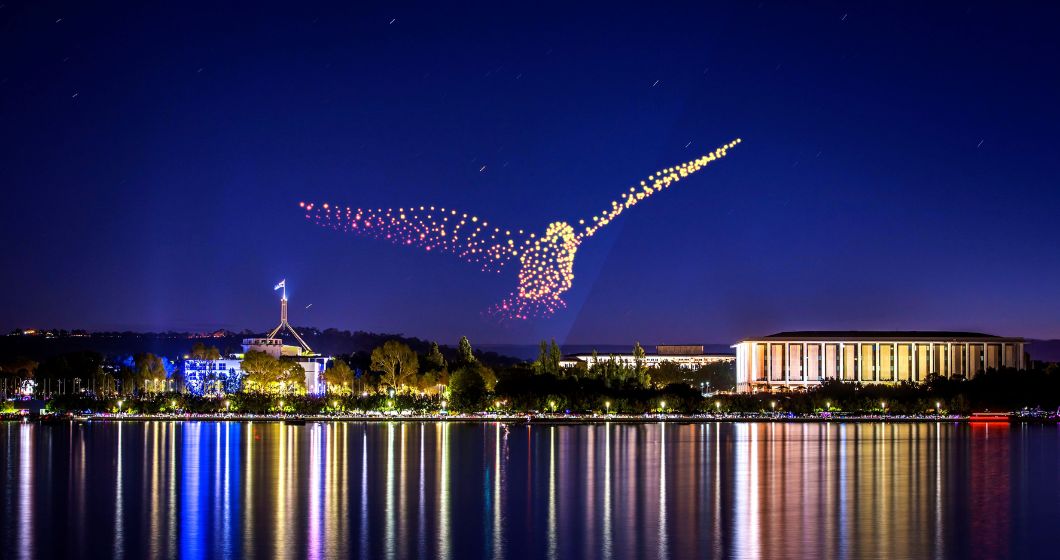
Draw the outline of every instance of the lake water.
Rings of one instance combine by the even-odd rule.
[[[47,424],[0,422],[0,557],[181,558],[498,558],[1000,558],[1058,557],[1060,542],[1060,428],[1054,426],[767,423],[614,424],[554,426],[492,423],[346,422],[286,426],[275,422],[157,422]]]

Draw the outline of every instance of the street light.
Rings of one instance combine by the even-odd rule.
[[[826,410],[830,410],[830,401],[826,401]]]
[[[333,401],[332,406],[333,404],[333,408],[337,413],[338,407],[338,401],[336,400],[337,401]]]
[[[609,413],[610,405],[611,405],[610,401],[606,401],[605,404],[605,408],[607,412],[608,415]]]
[[[715,401],[716,410],[720,413],[720,409],[721,405],[720,401]]]
[[[662,411],[665,415],[666,403],[665,401],[661,401],[660,404]]]
[[[230,412],[230,404],[231,404],[229,400],[225,400],[224,405],[225,403],[226,408],[226,412]]]
[[[117,403],[118,407],[118,413],[120,416],[121,412],[121,408],[123,404],[123,400],[119,400]]]
[[[771,401],[771,410],[774,414],[775,412],[776,403],[775,401]]]
[[[551,407],[554,414],[555,412],[556,408],[556,404],[555,401],[550,400],[549,403],[550,409]]]

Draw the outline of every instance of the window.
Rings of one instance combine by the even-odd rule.
[[[876,344],[860,344],[860,373],[862,381],[875,381],[875,361]]]
[[[879,351],[878,380],[883,381],[894,381],[894,344],[879,344]]]
[[[803,364],[803,348],[802,344],[790,344],[788,348],[789,380],[794,381],[801,381],[804,379]]]

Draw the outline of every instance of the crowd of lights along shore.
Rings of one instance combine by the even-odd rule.
[[[551,315],[566,305],[561,295],[572,287],[574,257],[579,246],[626,211],[726,155],[742,140],[736,139],[696,159],[657,171],[624,192],[601,212],[586,219],[579,219],[576,226],[564,221],[552,222],[541,235],[500,227],[478,216],[447,207],[431,205],[366,209],[323,203],[300,202],[306,218],[320,226],[435,252],[449,253],[480,266],[484,272],[499,272],[514,259],[519,263],[518,286],[507,297],[487,310],[488,314],[504,319],[526,319]]]

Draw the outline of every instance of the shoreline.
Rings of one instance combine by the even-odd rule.
[[[986,419],[967,416],[830,416],[713,416],[709,415],[697,416],[670,415],[662,416],[629,416],[499,415],[482,416],[396,415],[271,415],[267,416],[228,414],[160,414],[156,415],[29,416],[3,416],[0,421],[32,421],[45,424],[72,423],[173,421],[202,422],[258,422],[291,424],[356,422],[361,423],[404,422],[439,423],[497,423],[543,425],[640,424],[771,423],[950,423],[1007,425],[1014,424],[1060,424],[1060,417],[991,417]]]

